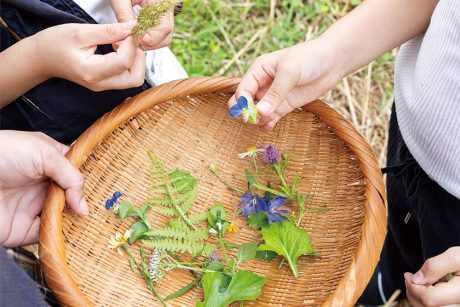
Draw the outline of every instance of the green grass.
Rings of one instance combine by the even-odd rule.
[[[175,36],[171,48],[190,76],[210,76],[215,75],[242,76],[252,61],[262,54],[291,46],[295,44],[318,36],[333,23],[359,4],[361,0],[242,0],[238,1],[218,0],[185,0],[183,12],[176,17]],[[363,69],[347,78],[347,83],[341,83],[333,90],[325,95],[324,99],[352,121],[363,134],[374,148],[382,164],[384,163],[386,128],[393,89],[393,53],[388,52],[371,64],[373,69]],[[347,90],[351,93],[351,97],[346,95]],[[371,70],[370,80],[368,75]]]

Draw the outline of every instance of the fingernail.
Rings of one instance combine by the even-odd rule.
[[[79,204],[80,208],[80,212],[84,215],[90,214],[89,213],[89,209],[87,203],[87,201],[83,198],[82,198]]]
[[[271,104],[265,101],[262,101],[257,104],[257,108],[260,113],[264,115],[267,115],[271,113],[272,109],[272,108]]]
[[[412,277],[412,282],[416,284],[422,284],[424,280],[424,276],[422,272],[423,271],[419,271],[415,273]]]
[[[132,29],[135,25],[136,24],[136,20],[132,19],[134,20],[131,20],[127,22],[124,23],[124,28],[127,30],[132,30]]]

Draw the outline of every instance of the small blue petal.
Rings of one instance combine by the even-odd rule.
[[[105,206],[106,209],[111,209],[113,206],[115,202],[111,199],[110,199],[106,201]]]
[[[237,101],[237,105],[242,109],[244,108],[248,108],[248,101],[246,97],[244,96],[240,96]]]
[[[242,114],[242,109],[237,105],[233,105],[229,110],[228,114],[232,117],[240,117]]]
[[[277,197],[272,198],[269,203],[269,207],[271,210],[279,207],[285,205],[287,199],[279,196],[275,196]]]
[[[268,216],[268,220],[269,224],[274,223],[272,222],[277,222],[285,220],[285,218],[281,216],[279,216],[275,214],[269,214]]]
[[[122,193],[118,191],[117,191],[113,194],[113,198],[117,199],[121,197],[122,195]]]

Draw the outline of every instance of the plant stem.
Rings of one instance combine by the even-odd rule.
[[[225,246],[225,242],[224,242],[223,238],[219,238],[218,241],[218,242],[220,246],[226,262],[228,268],[230,269],[230,264],[226,250]]]
[[[217,177],[218,180],[226,186],[228,190],[234,193],[238,196],[240,196],[245,193],[243,192],[238,190],[232,187],[230,184],[220,177],[216,170],[215,172],[211,172]]]
[[[198,230],[196,226],[191,223],[191,222],[180,207],[177,204],[174,195],[172,195],[171,187],[168,183],[166,186],[166,191],[169,198],[170,199],[173,206],[173,207],[179,215],[180,217],[190,228],[194,230]]]

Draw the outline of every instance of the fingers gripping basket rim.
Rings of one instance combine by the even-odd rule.
[[[360,169],[363,174],[365,182],[365,215],[362,227],[362,236],[355,251],[350,267],[339,283],[338,287],[323,304],[323,306],[352,306],[364,290],[372,275],[379,258],[386,232],[386,205],[383,179],[374,154],[371,148],[355,128],[341,115],[321,101],[317,100],[305,106],[305,110],[316,115],[335,132],[351,150],[358,160]],[[175,81],[153,88],[127,100],[122,104],[102,117],[80,136],[66,155],[77,169],[83,164],[96,146],[108,135],[128,119],[156,105],[175,98],[182,98],[192,95],[218,92],[233,93],[239,82],[239,78],[221,77],[201,77]],[[62,304],[72,306],[92,306],[93,304],[80,290],[72,275],[66,259],[66,251],[62,227],[64,200],[64,191],[53,182],[48,190],[41,218],[39,245],[40,260],[49,286]]]

